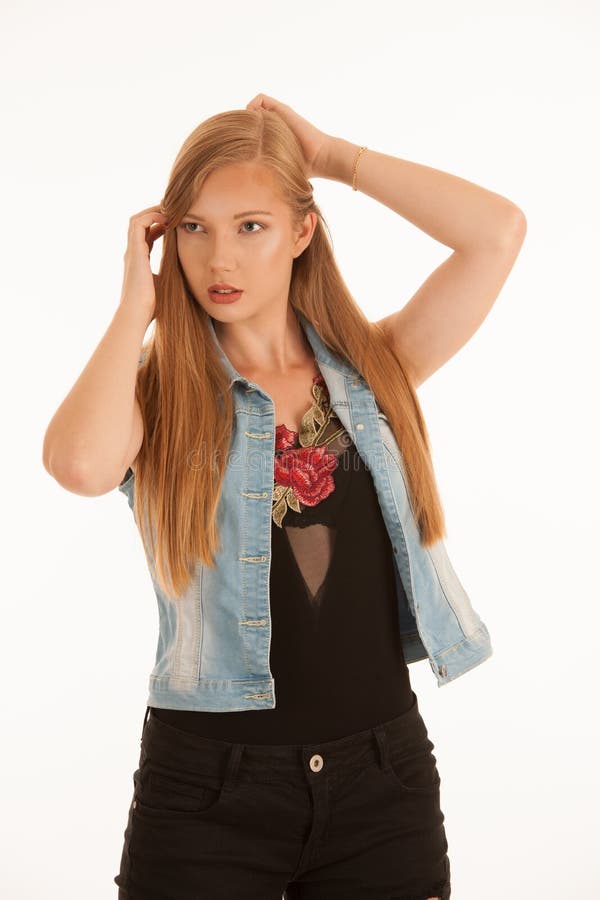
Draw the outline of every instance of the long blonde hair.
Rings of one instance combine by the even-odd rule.
[[[135,464],[134,512],[154,578],[170,598],[177,599],[190,584],[198,560],[212,568],[221,545],[215,520],[232,431],[233,403],[227,380],[209,332],[208,315],[190,291],[178,257],[175,228],[186,215],[208,174],[228,164],[252,161],[270,169],[296,224],[312,210],[318,217],[310,244],[293,262],[288,301],[309,320],[327,346],[348,361],[364,377],[389,422],[402,454],[409,483],[407,487],[423,545],[429,545],[445,535],[444,517],[434,475],[427,430],[406,362],[397,357],[380,326],[368,321],[345,284],[335,260],[327,226],[306,178],[301,148],[292,131],[275,112],[263,110],[231,110],[209,117],[188,136],[175,159],[161,206],[170,223],[164,235],[162,259],[156,282],[156,312],[153,332],[144,348],[147,356],[138,369],[136,392],[144,422],[144,439]],[[190,464],[201,441],[203,465]]]

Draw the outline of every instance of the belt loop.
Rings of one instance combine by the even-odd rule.
[[[235,787],[235,784],[241,758],[245,745],[241,743],[234,743],[231,748],[224,781],[222,788],[225,791],[233,791]]]
[[[388,737],[385,729],[385,725],[379,725],[372,729],[374,735],[377,741],[379,751],[380,765],[384,772],[391,772],[391,767],[389,755],[389,748]]]

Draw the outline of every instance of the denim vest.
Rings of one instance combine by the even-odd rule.
[[[275,708],[276,686],[270,668],[271,624],[269,590],[275,428],[273,400],[259,386],[239,374],[223,351],[209,316],[209,329],[229,378],[229,389],[233,391],[234,419],[227,466],[217,513],[223,548],[216,556],[215,569],[197,563],[192,583],[178,600],[168,600],[150,569],[159,609],[159,635],[154,668],[150,674],[147,706],[212,711],[236,711]],[[390,426],[367,383],[351,365],[328,349],[308,320],[299,312],[298,316],[329,392],[331,405],[371,473],[393,552],[398,593],[400,634],[407,664],[427,658],[440,688],[489,658],[493,654],[488,629],[475,611],[449,559],[443,540],[423,548],[407,492],[404,462]],[[131,472],[119,487],[133,509],[135,475]]]

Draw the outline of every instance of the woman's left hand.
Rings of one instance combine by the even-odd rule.
[[[294,133],[301,146],[305,162],[305,173],[307,178],[323,176],[327,169],[327,162],[331,146],[334,138],[318,129],[297,113],[289,106],[261,93],[257,95],[247,105],[246,109],[257,109],[261,108],[274,111],[282,118]]]

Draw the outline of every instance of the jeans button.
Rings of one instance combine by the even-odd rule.
[[[323,767],[323,760],[322,755],[316,754],[311,757],[309,764],[312,771],[317,772],[321,771]]]

